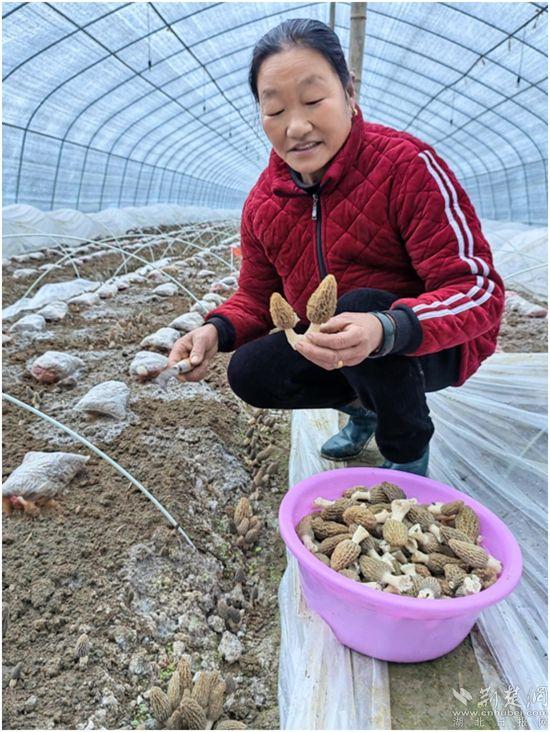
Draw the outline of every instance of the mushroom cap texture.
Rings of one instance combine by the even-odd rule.
[[[328,274],[322,281],[315,291],[313,292],[308,301],[306,311],[308,320],[312,323],[320,324],[325,322],[331,318],[335,313],[337,302],[337,283],[333,274]]]
[[[296,315],[292,308],[289,304],[279,293],[275,292],[270,296],[270,312],[272,320],[275,326],[284,330],[292,329],[298,320]]]

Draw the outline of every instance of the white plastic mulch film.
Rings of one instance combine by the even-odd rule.
[[[484,219],[482,223],[482,230],[491,247],[493,254],[495,266],[509,288],[517,287],[536,296],[547,297],[548,283],[548,270],[547,266],[548,250],[548,227],[537,227],[515,222],[507,222]]]
[[[521,547],[524,564],[523,576],[515,591],[504,601],[484,611],[478,621],[478,626],[511,689],[518,689],[518,700],[531,729],[539,729],[537,714],[548,708],[542,697],[537,700],[536,690],[547,685],[547,360],[546,354],[500,353],[490,358],[463,387],[430,394],[428,398],[436,430],[431,453],[430,472],[432,477],[456,487],[488,507],[507,524]]]
[[[185,223],[233,219],[237,222],[240,217],[240,209],[216,209],[205,207],[162,204],[114,209],[106,209],[93,213],[85,213],[72,209],[64,209],[45,212],[29,205],[16,204],[4,207],[2,211],[3,237],[3,253],[5,257],[39,249],[60,245],[75,247],[90,239],[98,237],[117,237],[130,230]]]
[[[538,718],[546,707],[544,698],[536,699],[537,690],[546,687],[547,594],[546,561],[547,528],[546,403],[546,356],[542,354],[497,354],[488,359],[460,389],[451,388],[427,395],[436,431],[431,443],[430,477],[458,488],[487,506],[509,526],[523,551],[524,571],[520,584],[506,600],[482,613],[476,625],[490,653],[476,639],[477,632],[471,636],[484,682],[514,696],[530,729],[540,729]],[[290,554],[279,592],[282,631],[279,690],[281,725],[282,729],[391,729],[388,664],[341,647],[324,621],[307,608],[301,592],[298,567]],[[333,410],[298,410],[293,413],[289,481],[290,486],[315,473],[340,467],[319,458],[319,446],[338,430],[338,413]],[[493,697],[491,704],[500,729],[519,728],[518,717],[505,716]],[[481,690],[469,689],[473,696]]]
[[[279,708],[281,729],[391,729],[388,664],[351,651],[338,642],[327,624],[316,614],[308,610],[301,591],[297,562],[287,550],[287,568],[280,583],[279,600],[281,624],[281,638],[279,680]],[[337,468],[339,464],[320,459],[319,449],[323,442],[338,430],[338,413],[333,410],[296,410],[292,414],[291,447],[289,466],[289,487],[318,472]]]

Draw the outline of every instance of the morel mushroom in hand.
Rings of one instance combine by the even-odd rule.
[[[318,332],[320,329],[320,325],[326,322],[335,314],[337,302],[337,284],[334,275],[330,274],[325,277],[317,288],[312,294],[309,299],[306,308],[307,318],[311,322],[304,336],[312,332]]]
[[[274,325],[284,331],[288,341],[292,348],[295,349],[299,336],[294,332],[293,328],[300,320],[289,304],[279,293],[272,293],[270,300],[270,312]]]
[[[290,305],[279,293],[272,293],[270,300],[270,313],[275,326],[285,331],[286,336],[292,348],[296,349],[297,342],[305,337],[309,332],[319,332],[321,324],[326,322],[335,314],[337,301],[337,284],[334,275],[329,274],[322,281],[308,300],[306,308],[307,316],[310,321],[310,325],[304,334],[299,335],[294,332],[293,328],[299,322],[299,318]]]

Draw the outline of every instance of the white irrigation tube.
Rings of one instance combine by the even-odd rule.
[[[180,240],[180,236],[183,236],[183,230],[178,232],[174,232],[174,235],[172,241],[168,243],[162,253],[161,258],[165,258],[172,249],[176,244],[184,244],[185,242],[184,240]],[[181,255],[183,257],[188,248],[187,246]]]
[[[162,240],[166,239],[168,236],[172,235],[172,232],[164,234],[161,232],[157,237],[156,241],[154,241],[151,245],[151,241],[147,241],[138,246],[135,250],[135,252],[140,252],[144,247],[148,246],[152,257],[152,263],[154,260],[154,256],[151,248],[160,244]],[[122,266],[122,264],[117,268],[112,276],[113,278],[117,276]],[[159,258],[163,259],[165,258],[166,250],[168,246]],[[142,234],[143,237],[150,235]]]
[[[177,286],[183,290],[197,302],[201,301],[194,295],[195,294],[183,285],[177,280],[168,273],[164,271],[153,266],[153,264],[145,259],[137,255],[130,252],[125,252],[129,257],[134,258],[142,262],[147,266],[152,268],[152,271],[160,271],[166,277],[173,281]],[[104,242],[103,241],[102,246],[109,249],[123,251],[120,247],[109,245]]]
[[[42,233],[38,227],[32,225],[28,223],[24,225],[38,233],[36,234],[26,234],[6,235],[6,237],[13,236],[17,238],[26,237],[33,237],[37,235],[43,236],[54,241],[55,242],[54,246],[59,248],[63,252],[65,252],[64,246],[61,242],[57,240],[53,234]],[[80,274],[74,262],[70,262],[73,268],[77,277],[80,278]],[[44,274],[47,273],[47,269]]]
[[[214,241],[218,238],[220,234],[225,234],[228,228],[234,229],[234,225],[228,220],[209,224],[205,228],[195,225],[186,225],[177,230],[170,232],[173,236],[178,236],[184,234],[188,229],[190,234],[196,239],[204,237],[207,233]],[[205,246],[209,247],[210,242]]]
[[[231,263],[221,257],[214,252],[210,251],[207,247],[203,247],[199,245],[195,244],[191,242],[185,242],[186,246],[186,250],[190,246],[200,250],[200,251],[207,252],[213,257],[217,259],[230,269],[231,272],[233,269]],[[120,265],[113,275],[113,277],[117,276],[118,272],[120,269]],[[164,258],[164,254],[163,256],[160,258]],[[137,249],[140,251],[140,248]]]
[[[190,246],[200,250],[209,254],[213,257],[217,259],[225,265],[229,267],[231,262],[229,262],[210,250],[208,247],[204,247],[194,243],[190,242],[186,242],[186,246]]]
[[[147,240],[143,244],[138,250],[139,251],[146,246],[148,247],[151,259],[150,261],[153,262],[155,257],[151,243],[151,239],[153,235],[147,234],[143,231],[143,227],[138,227],[138,235]],[[119,271],[120,267],[119,268],[117,271]]]
[[[101,246],[115,251],[119,251],[129,257],[135,258],[151,268],[152,263],[143,258],[136,255],[130,252],[125,252],[122,248],[106,244],[105,242],[102,242]],[[168,273],[164,272],[162,273],[175,283],[178,287],[182,289],[197,302],[200,300],[189,290]],[[92,242],[93,241],[82,237],[76,237],[64,235],[64,238],[82,241]],[[36,282],[40,281],[39,277],[27,291],[23,297],[26,297],[33,287]],[[44,236],[39,234],[37,235],[26,235],[30,237],[35,236]],[[152,267],[153,271],[158,268]],[[5,236],[14,236],[12,235],[2,235]],[[158,270],[162,272],[162,269]]]
[[[31,224],[25,224],[25,225],[41,235],[53,240],[55,242],[53,248],[59,248],[63,254],[66,252],[63,242],[63,234],[42,233],[39,228]],[[120,246],[120,241],[116,235],[102,222],[98,221],[98,225],[102,227],[107,232],[109,236],[108,238],[116,241]],[[23,234],[9,234],[5,237],[14,237],[19,238],[31,235]],[[78,278],[80,278],[80,274],[74,262],[70,262]],[[92,243],[95,240],[86,240]],[[123,257],[124,264],[126,261],[125,257]],[[69,259],[70,257],[71,253],[69,253]],[[46,270],[47,273],[50,270]],[[151,255],[153,259],[152,252]]]
[[[227,233],[228,226],[229,227],[233,228],[233,224],[229,221],[221,223],[219,227],[211,226],[208,229],[196,230],[196,238],[203,235],[205,233],[212,235],[213,241],[208,244],[205,249],[207,251],[214,257],[219,259],[228,265],[228,261],[221,259],[216,253],[211,251],[211,247],[215,245],[224,244],[229,241],[235,239],[235,237],[240,238],[238,234],[234,232],[228,237],[219,242],[219,236]]]
[[[117,235],[110,231],[106,224],[100,221],[96,221],[96,223],[100,225],[102,227],[108,232],[109,236],[110,239],[114,239],[119,247],[121,244],[121,242],[117,236]],[[126,259],[124,255],[123,258],[123,263],[126,263]]]
[[[86,243],[100,250],[104,243],[110,239],[115,239],[118,243],[119,239],[114,236],[107,239],[91,239],[84,237],[79,237],[64,235],[66,239],[69,238]],[[27,297],[38,283],[51,272],[51,268],[41,273],[31,284],[22,297]],[[55,266],[60,266],[66,259],[75,256],[80,256],[78,253],[78,247],[76,247],[65,254],[55,262]],[[50,236],[47,234],[3,234],[1,239],[8,238],[20,238],[24,237],[31,238],[37,236]],[[117,270],[117,274],[123,265],[127,273],[127,262],[129,253],[121,249],[123,261]],[[128,235],[124,239],[137,238],[141,238],[148,235],[142,234]],[[64,251],[63,245],[59,242],[51,248],[58,248]],[[153,262],[154,255],[150,248],[151,257]],[[77,276],[80,276],[77,270]],[[75,265],[72,266],[76,269]]]
[[[191,222],[180,226],[180,227],[167,232],[161,232],[157,226],[145,227],[147,229],[151,228],[157,231],[158,233],[152,243],[148,243],[150,247],[154,247],[160,244],[161,242],[178,236],[187,230],[197,231],[197,223],[200,224],[204,222]],[[214,231],[216,235],[220,229],[222,230],[233,224],[231,219],[209,223],[207,228],[199,230],[195,238],[202,236],[205,232],[210,233]],[[170,250],[175,243],[174,241],[169,242],[162,255],[164,259],[168,250]],[[151,236],[151,235],[143,233],[142,236]]]
[[[51,268],[43,272],[33,281],[24,294],[23,298],[28,296],[38,283],[51,272]],[[65,254],[55,262],[55,266],[60,266],[66,259],[74,256],[78,256],[78,248],[76,247]],[[1,239],[8,238],[13,238],[41,236],[46,236],[42,234],[31,235],[27,234],[3,234]],[[95,245],[97,241],[82,237],[69,237],[81,241],[89,243],[87,244]],[[59,243],[52,248],[60,248],[63,252],[63,247]],[[124,262],[126,262],[126,251],[125,253]],[[77,271],[77,275],[80,276]]]
[[[176,242],[176,238],[189,236],[192,242],[193,241],[200,238],[204,231],[195,226],[185,226],[180,229],[172,233],[172,241],[168,243],[162,255],[164,258],[174,245],[180,242]],[[181,255],[183,257],[189,247],[190,242],[181,241],[187,245]],[[189,232],[186,231],[189,227]]]
[[[162,255],[164,257],[168,255],[177,245],[185,245],[184,251],[178,254],[178,258],[183,258],[191,244],[195,241],[203,239],[204,231],[193,228],[188,229],[183,229],[176,232],[171,232],[172,236],[172,240],[167,243]],[[209,242],[205,245],[203,245],[206,250],[209,248]]]
[[[64,431],[79,441],[111,465],[124,477],[139,489],[155,506],[163,515],[167,519],[171,525],[179,531],[187,543],[196,551],[196,548],[193,542],[180,525],[156,498],[136,479],[113,459],[75,431],[35,408],[25,403],[5,392],[2,392],[2,398],[36,415]]]
[[[141,252],[146,246],[149,250],[151,258],[151,265],[155,260],[155,255],[153,251],[153,248],[161,243],[161,241],[165,236],[164,234],[160,233],[157,237],[156,241],[150,242],[150,235],[142,233],[140,236],[143,238],[147,238],[147,240],[142,243],[138,246],[129,250],[127,253],[129,254],[131,252],[136,253]],[[115,271],[111,276],[112,279],[117,276],[120,270],[127,260],[123,261],[125,262],[119,265]],[[160,258],[162,259],[165,258],[163,253]]]
[[[198,241],[202,241],[205,233],[210,231],[216,228],[211,226],[206,229],[202,228],[203,227],[194,226],[187,232],[182,231],[181,234],[187,238],[186,246],[181,256],[185,255],[190,246]],[[172,245],[172,244],[168,246],[168,250]]]
[[[90,239],[86,237],[80,237],[65,235],[63,237],[97,246],[100,250],[102,246],[108,246],[105,239]],[[1,239],[8,238],[32,238],[45,236],[53,239],[52,235],[38,233],[36,234],[3,234]],[[51,270],[45,270],[33,281],[22,297],[27,297],[30,293],[41,280],[48,275]],[[112,277],[115,277],[123,266],[126,268],[127,260],[128,256],[131,256],[131,252],[120,249],[123,256],[123,262],[119,266]],[[78,250],[75,246],[75,249],[65,254],[54,263],[58,265],[74,255],[78,255]],[[142,234],[125,235],[123,239],[138,239],[150,235]],[[211,251],[211,255],[217,258],[226,266],[231,266],[228,262]],[[203,251],[208,251],[207,249],[188,243],[186,249],[186,251],[189,245],[195,246]],[[59,248],[63,252],[63,246],[58,242],[53,248]],[[73,263],[77,276],[81,276]],[[169,235],[160,233],[160,237],[165,237]],[[154,256],[149,245],[151,257]],[[141,260],[147,264],[151,264],[145,260]],[[117,241],[117,237],[112,237]],[[137,251],[141,251],[141,246]],[[178,284],[176,280],[173,280]]]

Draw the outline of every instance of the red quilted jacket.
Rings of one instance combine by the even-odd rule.
[[[382,289],[400,296],[390,309],[405,309],[421,328],[422,336],[419,347],[408,355],[423,355],[461,344],[461,362],[457,387],[476,371],[483,359],[494,353],[504,304],[504,285],[493,266],[490,248],[470,200],[449,167],[430,146],[406,132],[364,121],[359,106],[347,139],[331,161],[320,182],[319,194],[312,196],[294,182],[289,166],[272,149],[268,163],[244,203],[241,224],[242,261],[237,290],[227,301],[209,313],[206,320],[218,315],[230,324],[233,335],[232,349],[267,333],[274,327],[268,310],[271,292],[281,292],[305,324],[307,300],[326,273],[333,273],[338,283],[338,295],[363,287]]]

